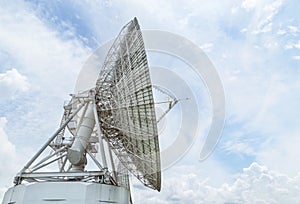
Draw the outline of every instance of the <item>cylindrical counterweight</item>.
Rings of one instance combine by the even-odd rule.
[[[85,113],[82,119],[82,121],[79,125],[74,141],[71,147],[68,151],[67,157],[70,162],[75,166],[84,166],[86,161],[85,155],[85,151],[89,142],[91,134],[92,134],[95,124],[95,120],[93,110],[93,103],[89,103]]]

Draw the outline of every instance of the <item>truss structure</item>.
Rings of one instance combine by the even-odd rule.
[[[157,123],[154,108],[154,102],[150,77],[146,54],[139,24],[135,18],[123,28],[110,49],[107,56],[98,78],[96,86],[96,99],[95,97],[101,130],[106,140],[123,165],[145,185],[156,190],[160,191],[161,185],[161,177],[160,156],[158,138]]]
[[[84,111],[88,104],[94,101],[94,95],[84,93],[84,95],[74,96],[72,98],[64,107],[64,112],[60,126],[57,130],[17,175],[14,182],[16,184],[20,184],[24,181],[30,182],[51,181],[73,181],[71,180],[80,181],[88,181],[100,183],[105,183],[116,184],[115,178],[110,175],[106,168],[105,168],[97,161],[96,156],[98,152],[96,145],[99,141],[98,137],[95,133],[90,138],[89,144],[86,150],[86,153],[99,169],[96,171],[71,172],[72,165],[67,158],[67,152],[74,140],[74,136],[72,134],[72,130],[74,133],[73,125],[81,126],[76,123],[78,115],[80,116]],[[67,126],[71,134],[68,137],[65,132]],[[58,162],[58,170],[54,170],[56,166],[56,162]],[[46,154],[46,150],[51,153]]]

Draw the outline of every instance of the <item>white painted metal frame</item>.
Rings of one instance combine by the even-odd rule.
[[[73,96],[69,103],[65,105],[65,109],[60,127],[48,140],[16,176],[14,183],[16,184],[20,184],[24,181],[28,182],[51,181],[62,181],[62,182],[75,180],[78,181],[91,181],[116,185],[117,184],[114,178],[110,176],[108,169],[102,166],[95,157],[96,152],[92,152],[94,143],[99,142],[99,140],[94,141],[90,141],[87,147],[86,152],[99,169],[99,171],[89,171],[75,172],[71,171],[72,164],[67,160],[68,149],[73,145],[74,137],[68,140],[65,139],[65,129],[69,123],[72,123],[75,118],[80,112],[85,113],[87,105],[92,104],[95,108],[94,97],[95,99],[94,92],[95,91],[91,90],[83,95]],[[58,171],[45,171],[44,169],[53,163],[58,161],[59,166]],[[50,147],[52,150],[49,155],[43,156],[44,151]],[[98,132],[99,134],[100,128],[99,127]],[[67,163],[70,165],[67,167]]]

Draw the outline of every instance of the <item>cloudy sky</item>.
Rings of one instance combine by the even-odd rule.
[[[78,75],[85,62],[95,49],[116,36],[123,25],[136,16],[142,28],[167,31],[183,36],[202,48],[213,64],[222,81],[226,99],[226,117],[221,139],[212,155],[204,161],[199,161],[200,149],[203,139],[209,128],[211,115],[211,109],[206,91],[201,91],[205,86],[199,80],[199,90],[192,89],[202,101],[198,102],[201,126],[193,145],[181,159],[163,171],[162,191],[158,193],[144,187],[132,178],[133,200],[138,203],[299,203],[300,171],[299,155],[300,135],[299,115],[300,89],[300,6],[297,0],[232,0],[218,1],[180,0],[140,1],[136,0],[54,1],[16,1],[1,0],[0,5],[0,141],[0,196],[1,200],[6,189],[12,185],[13,177],[25,163],[55,130],[59,125],[63,103],[73,91]],[[160,139],[162,148],[167,147],[175,134],[170,135],[168,129],[177,122],[174,114],[165,119],[166,127]],[[149,54],[149,63],[157,61],[155,54]],[[167,59],[162,66],[174,66]],[[186,72],[178,69],[178,75]]]

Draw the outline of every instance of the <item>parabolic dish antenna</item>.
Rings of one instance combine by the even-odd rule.
[[[158,120],[155,114],[155,106],[147,59],[141,31],[136,18],[125,25],[109,50],[98,77],[95,88],[72,95],[71,100],[64,105],[64,111],[60,126],[56,131],[17,175],[14,181],[15,185],[6,192],[3,203],[42,203],[46,201],[64,201],[64,203],[96,203],[100,202],[117,203],[131,203],[128,175],[128,171],[137,178],[146,186],[159,191],[161,187],[161,171],[157,124]],[[92,163],[97,170],[88,170]],[[169,109],[178,102],[175,98]],[[46,153],[45,149],[50,149],[50,154]]]
[[[159,191],[161,187],[161,176],[157,125],[154,107],[152,88],[146,54],[140,28],[136,18],[123,28],[110,49],[107,56],[98,78],[96,88],[96,102],[101,130],[113,151],[130,172],[146,185]]]

